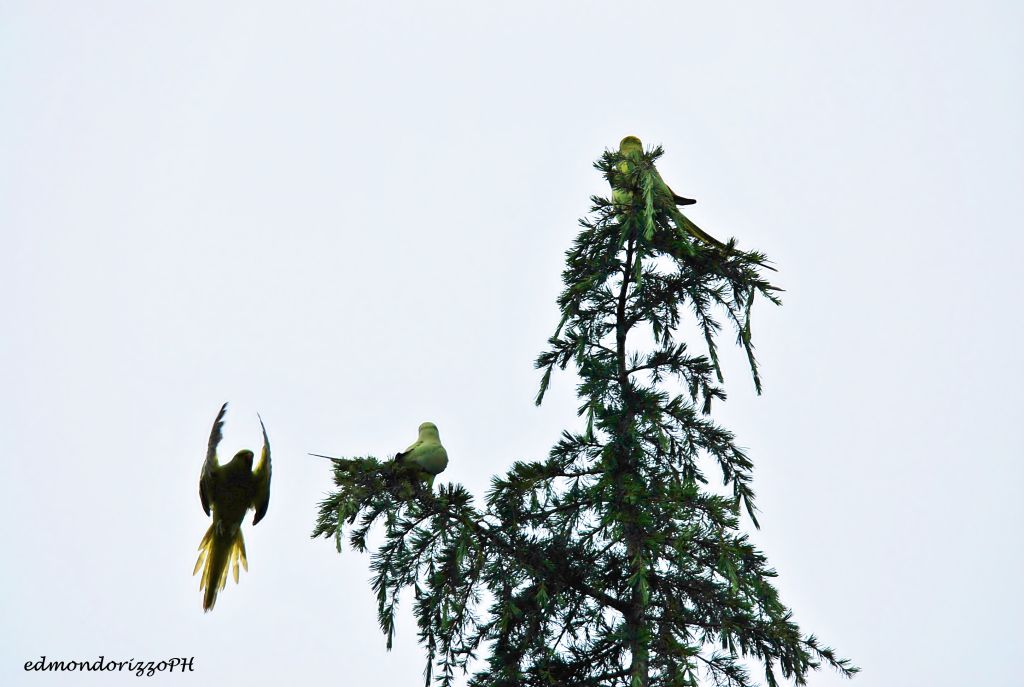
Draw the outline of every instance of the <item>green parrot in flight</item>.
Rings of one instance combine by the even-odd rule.
[[[429,475],[427,479],[428,487],[432,488],[435,477],[446,469],[448,462],[447,452],[440,441],[438,429],[433,422],[423,422],[418,429],[418,439],[404,451],[396,454],[394,461],[399,462],[414,462]]]
[[[654,194],[656,206],[662,208],[671,218],[679,231],[684,232],[713,247],[724,249],[725,245],[705,232],[682,214],[676,207],[695,204],[695,200],[676,195],[663,180],[659,172],[653,169],[655,183]],[[619,154],[623,159],[618,165],[618,171],[625,175],[632,171],[632,165],[643,153],[643,145],[639,138],[632,136],[627,136],[620,141]],[[633,194],[631,190],[616,182],[613,176],[612,191],[612,202],[618,205],[631,205],[633,201]]]
[[[217,457],[217,447],[222,438],[222,429],[228,404],[224,403],[217,416],[210,435],[206,458],[202,468],[199,485],[200,498],[204,512],[208,515],[212,514],[213,521],[199,545],[199,556],[193,572],[193,576],[202,568],[200,587],[204,592],[203,608],[206,613],[214,608],[218,592],[225,587],[229,567],[233,565],[233,574],[236,584],[239,578],[239,564],[247,570],[247,561],[241,524],[249,508],[255,509],[254,526],[265,516],[269,502],[271,471],[270,445],[262,418],[260,420],[264,443],[259,463],[253,470],[254,453],[249,450],[238,451],[229,463],[220,466]]]

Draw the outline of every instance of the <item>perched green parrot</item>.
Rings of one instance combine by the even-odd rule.
[[[663,180],[659,172],[654,168],[655,187],[654,191],[655,203],[671,217],[678,230],[686,233],[709,245],[722,249],[726,246],[702,230],[679,211],[676,206],[693,204],[697,201],[675,194]],[[632,136],[627,136],[620,141],[619,152],[624,159],[618,164],[618,170],[624,175],[632,171],[633,161],[643,155],[643,145],[639,138]],[[631,190],[616,182],[613,176],[612,191],[612,202],[618,205],[630,205],[633,201],[633,194]]]
[[[239,562],[247,570],[247,561],[241,525],[248,509],[255,508],[254,526],[265,516],[269,502],[271,471],[271,458],[269,442],[263,421],[260,417],[264,443],[259,464],[253,469],[254,453],[249,450],[240,450],[226,465],[220,465],[217,458],[217,447],[222,438],[222,429],[228,403],[224,403],[217,416],[210,435],[207,454],[201,472],[199,489],[202,506],[207,515],[212,514],[213,521],[199,545],[200,553],[193,572],[193,576],[202,568],[200,587],[204,592],[203,609],[208,612],[214,607],[218,592],[225,587],[229,566],[233,565],[233,574],[236,584],[239,578]]]
[[[396,454],[395,461],[400,462],[410,461],[419,465],[429,476],[427,480],[428,486],[432,488],[435,477],[446,469],[448,462],[447,452],[440,441],[437,426],[430,422],[423,422],[418,429],[418,439],[404,451]]]

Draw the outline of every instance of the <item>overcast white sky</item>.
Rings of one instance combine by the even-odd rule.
[[[483,495],[490,476],[519,459],[543,458],[563,427],[578,427],[571,376],[557,376],[545,406],[535,409],[533,360],[556,324],[561,262],[593,194],[607,192],[591,162],[629,132],[666,148],[660,171],[678,192],[699,199],[690,216],[711,233],[766,252],[777,263],[786,305],[756,311],[755,330],[767,393],[755,398],[740,354],[726,356],[729,401],[718,416],[754,457],[763,530],[754,536],[780,573],[779,585],[798,622],[864,668],[854,685],[1020,685],[1022,525],[1020,432],[1024,78],[1023,5],[1011,2],[713,3],[509,3],[497,10],[470,3],[370,3],[0,2],[0,386],[1,684],[131,684],[135,677],[25,674],[26,660],[196,656],[195,674],[149,678],[160,684],[421,684],[422,657],[411,617],[402,622],[390,656],[377,628],[367,558],[308,538],[318,499],[330,486],[327,466],[305,452],[388,455],[410,443],[421,420],[435,420],[452,459],[445,476]],[[198,504],[197,479],[211,422],[222,401],[231,400],[222,454],[259,446],[257,411],[265,418],[275,454],[272,500],[266,520],[246,532],[251,571],[205,616],[191,566],[208,521]],[[810,678],[814,687],[845,683],[825,670]]]

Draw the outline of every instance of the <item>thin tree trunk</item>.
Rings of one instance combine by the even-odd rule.
[[[626,499],[624,477],[636,470],[632,442],[625,440],[632,432],[635,413],[633,396],[626,364],[626,342],[629,326],[626,317],[626,303],[630,284],[633,273],[634,241],[630,240],[627,245],[627,253],[623,271],[623,279],[618,299],[616,317],[616,348],[619,385],[624,405],[622,417],[619,425],[620,453],[617,457],[616,477],[618,496],[626,520],[623,528],[631,576],[638,578],[644,564],[641,556],[643,540],[643,534],[637,526],[638,516],[636,509]],[[645,625],[646,605],[640,581],[634,583],[625,618],[631,656],[630,674],[632,687],[649,687],[649,658],[646,643],[643,639]]]

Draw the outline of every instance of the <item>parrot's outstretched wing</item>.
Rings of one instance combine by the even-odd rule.
[[[666,185],[669,196],[676,206],[684,206],[696,204],[696,200],[680,196],[674,192],[671,188]]]
[[[262,418],[258,415],[260,421],[264,442],[260,460],[254,471],[254,477],[256,488],[256,493],[254,501],[255,513],[253,521],[253,525],[257,524],[266,514],[269,503],[271,472],[271,454],[269,441]]]
[[[396,454],[394,458],[395,461],[398,462],[403,460],[411,453],[423,443],[422,440],[417,440],[403,451]]]
[[[655,177],[657,185],[658,184],[660,193],[676,205],[682,206],[696,204],[696,200],[687,198],[680,196],[673,191],[662,178],[658,169],[653,170]]]
[[[213,498],[214,472],[218,466],[217,453],[217,448],[222,438],[222,429],[228,403],[224,402],[214,422],[209,439],[207,453],[201,473],[199,487],[201,502],[204,512],[210,516],[210,504]]]

